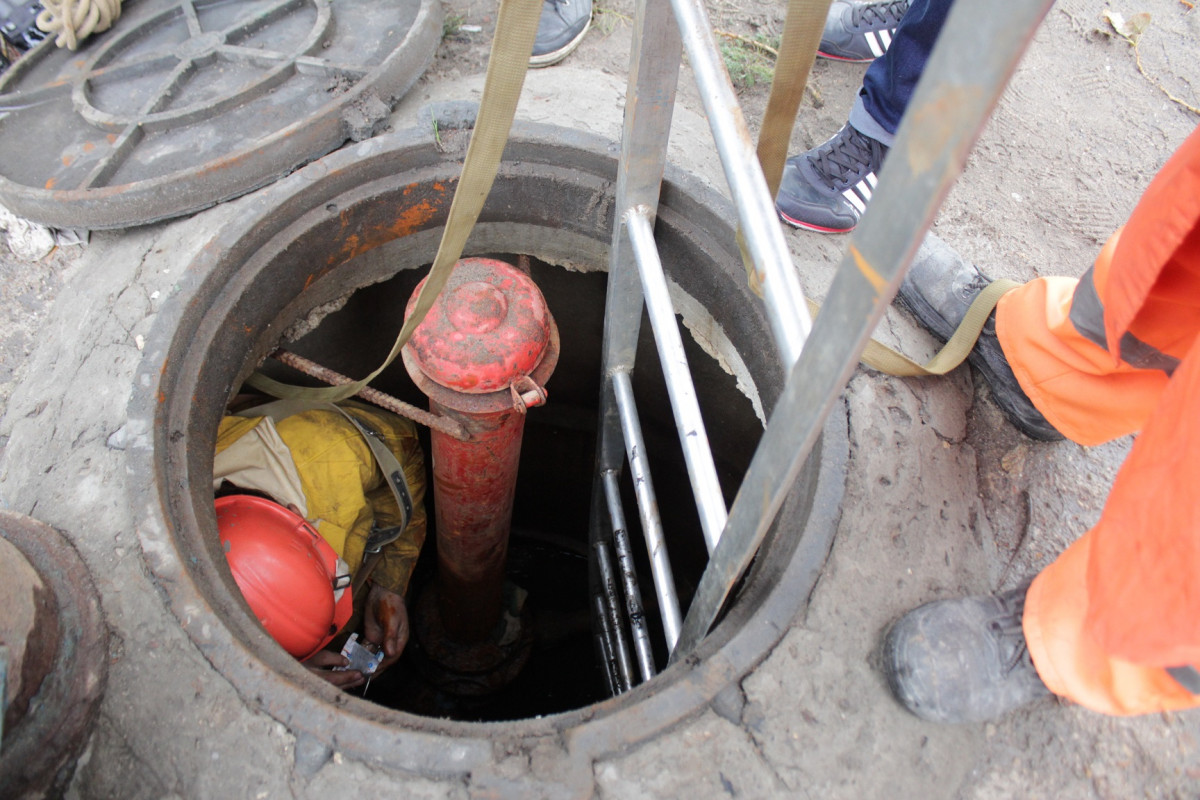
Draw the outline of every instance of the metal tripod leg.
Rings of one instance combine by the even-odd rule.
[[[999,5],[986,0],[959,0],[952,10],[915,93],[884,166],[873,199],[850,242],[809,341],[793,368],[732,508],[727,528],[693,599],[672,662],[695,649],[719,613],[731,589],[752,560],[787,493],[814,444],[825,419],[856,366],[861,351],[894,296],[910,260],[940,204],[963,167],[972,146],[1052,0],[1017,0]]]

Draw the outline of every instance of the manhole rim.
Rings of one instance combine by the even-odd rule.
[[[109,681],[109,634],[98,592],[86,564],[68,537],[38,519],[0,508],[0,525],[4,536],[26,559],[55,597],[60,627],[58,649],[26,716],[11,730],[5,730],[5,747],[0,757],[0,787],[16,796],[56,796],[64,791],[76,767],[76,760],[87,745]]]
[[[752,670],[781,638],[815,586],[838,523],[849,447],[844,415],[833,414],[825,427],[806,526],[785,563],[758,564],[759,572],[774,573],[771,584],[748,582],[746,595],[763,594],[751,605],[744,596],[694,655],[629,693],[589,706],[539,718],[497,723],[454,722],[395,711],[338,692],[310,675],[276,647],[261,658],[229,627],[231,621],[211,605],[178,555],[171,529],[167,480],[131,481],[131,507],[136,510],[142,553],[182,628],[218,671],[237,686],[244,699],[301,735],[335,743],[337,750],[361,760],[428,775],[461,776],[492,762],[493,739],[501,729],[506,739],[561,740],[573,757],[596,758],[646,740],[706,708],[722,690]],[[328,198],[313,191],[329,177],[368,176],[398,153],[435,147],[430,131],[411,130],[376,138],[338,151],[244,200],[258,210],[323,206]],[[163,377],[169,373],[167,344],[145,349],[127,411],[132,444],[126,453],[132,474],[148,477],[169,476],[165,441],[177,434],[169,429],[171,407]],[[188,267],[177,292],[162,305],[147,341],[173,343],[205,282],[222,264],[240,255],[253,260],[244,242],[262,229],[262,220],[249,212],[215,234]],[[548,125],[517,123],[509,144],[579,149],[586,158],[615,162],[616,145],[597,136]],[[696,177],[668,167],[667,182],[693,202],[715,209],[728,203]],[[266,639],[248,618],[242,634]],[[780,516],[797,505],[790,496]]]

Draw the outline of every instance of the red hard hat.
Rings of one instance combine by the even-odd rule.
[[[299,515],[275,502],[251,495],[229,495],[215,500],[219,537],[233,576],[244,597],[267,632],[294,657],[304,661],[325,646],[351,617],[352,609],[349,570],[333,549],[308,522]]]

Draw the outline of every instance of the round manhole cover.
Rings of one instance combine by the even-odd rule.
[[[118,24],[74,52],[58,49],[49,41],[27,54],[0,81],[0,165],[0,202],[19,215],[49,226],[97,229],[127,227],[187,214],[256,189],[348,140],[368,138],[431,61],[441,36],[441,5],[433,0],[143,0],[126,4]]]

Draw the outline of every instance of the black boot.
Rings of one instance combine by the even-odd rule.
[[[992,281],[941,240],[931,234],[925,237],[899,289],[898,298],[926,328],[943,341],[950,339],[975,297]],[[1020,386],[1003,352],[995,332],[995,315],[993,311],[967,361],[982,373],[997,404],[1012,424],[1029,437],[1047,442],[1064,438],[1034,406]]]
[[[972,597],[929,603],[911,611],[894,623],[885,638],[883,654],[884,668],[893,694],[911,713],[930,721],[948,723],[982,722],[995,719],[1015,708],[1050,694],[1032,664],[1021,627],[1027,584],[997,596]]]

